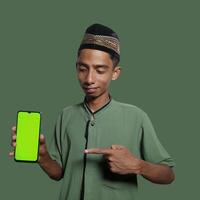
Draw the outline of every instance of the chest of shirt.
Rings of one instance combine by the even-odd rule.
[[[81,115],[75,117],[75,116],[70,119],[70,123],[66,124],[65,131],[65,136],[70,144],[71,144],[71,148],[82,151],[85,147],[87,142],[87,148],[108,148],[114,144],[119,144],[127,147],[131,151],[136,154],[139,154],[138,150],[139,140],[138,142],[141,127],[141,123],[137,116],[130,116],[117,113],[111,115],[102,115],[92,116],[92,115],[87,118]]]

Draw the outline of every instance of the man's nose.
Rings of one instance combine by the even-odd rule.
[[[89,84],[94,84],[95,82],[95,77],[94,72],[90,71],[89,71],[86,77],[86,83]]]

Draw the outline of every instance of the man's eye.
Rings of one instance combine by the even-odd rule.
[[[97,69],[97,72],[101,74],[105,73],[105,70],[101,69]]]
[[[80,65],[79,70],[80,71],[86,71],[87,69],[88,68],[82,67]]]

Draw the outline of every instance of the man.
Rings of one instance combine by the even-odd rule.
[[[171,183],[174,179],[174,174],[171,168],[174,166],[174,162],[159,141],[149,118],[145,112],[135,106],[118,102],[113,99],[109,93],[109,86],[111,81],[118,78],[121,70],[118,64],[120,59],[119,39],[116,33],[109,28],[99,24],[95,24],[87,28],[83,39],[78,51],[76,66],[77,72],[77,77],[85,94],[84,102],[79,104],[64,108],[57,121],[55,129],[55,134],[48,152],[47,150],[44,136],[41,134],[40,141],[39,164],[42,168],[52,179],[59,180],[63,180],[60,196],[60,200],[103,200],[108,199],[123,200],[131,200],[135,199],[137,191],[137,175],[141,175],[148,180],[154,183],[165,184]],[[12,144],[15,148],[16,137],[15,132],[15,127],[12,128],[13,133]],[[9,155],[13,155],[12,151]]]

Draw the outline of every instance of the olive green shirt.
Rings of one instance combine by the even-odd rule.
[[[102,155],[84,154],[84,148],[109,148],[114,144],[119,144],[126,147],[136,156],[147,161],[154,163],[166,164],[171,167],[175,166],[173,160],[161,144],[156,135],[155,131],[149,118],[145,112],[139,108],[135,106],[118,102],[112,99],[109,102],[93,114],[84,102],[79,104],[64,108],[57,121],[55,130],[55,134],[50,147],[50,156],[62,166],[63,170],[63,180],[59,200],[97,200],[132,200],[136,199],[137,189],[137,177],[135,174],[121,175],[114,173],[110,171],[105,160]]]

